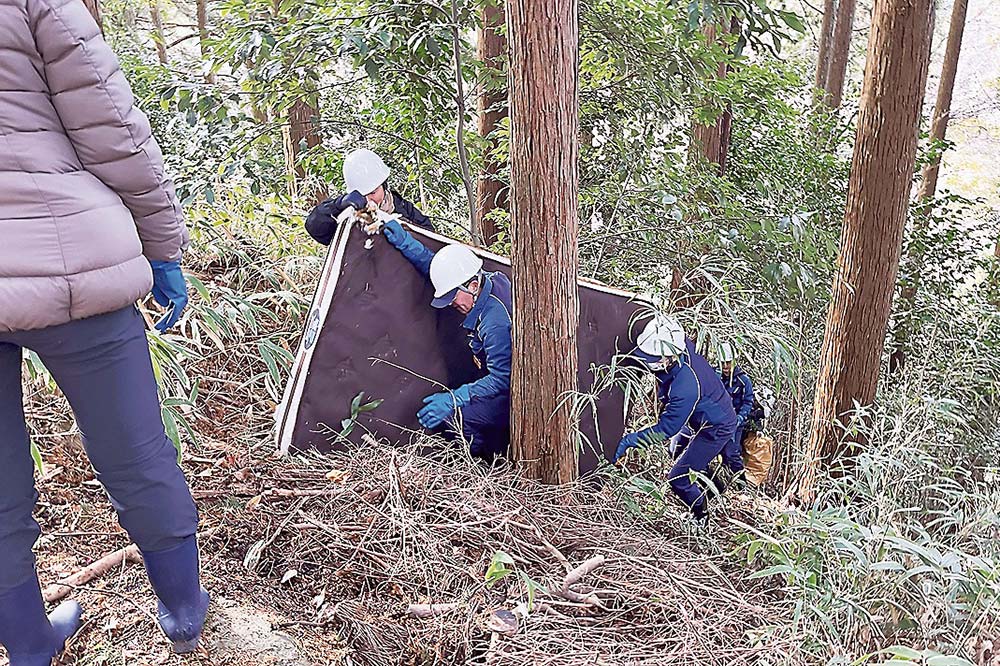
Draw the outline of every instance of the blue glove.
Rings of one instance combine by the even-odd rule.
[[[179,261],[150,261],[153,274],[153,283],[152,294],[156,302],[163,307],[168,308],[167,313],[155,324],[155,328],[162,333],[173,327],[178,321],[189,300],[185,278],[181,270]]]
[[[629,449],[639,446],[640,442],[639,433],[635,432],[627,435],[622,438],[617,448],[612,462],[616,462],[627,453]]]
[[[367,200],[365,196],[356,190],[343,196],[341,200],[342,205],[346,206],[350,206],[358,210],[364,210],[367,206]]]
[[[398,220],[390,220],[383,225],[382,231],[389,243],[398,249],[402,249],[409,238],[412,238],[408,232],[403,229]]]
[[[737,429],[743,427],[746,422],[746,418],[741,415],[737,415],[736,425]]]
[[[422,426],[428,429],[435,429],[448,420],[454,415],[457,405],[454,395],[449,392],[444,392],[431,395],[424,398],[424,406],[417,414],[418,420]]]

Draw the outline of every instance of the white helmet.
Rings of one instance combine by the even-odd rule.
[[[641,352],[651,357],[679,356],[686,352],[685,334],[682,327],[675,318],[663,315],[656,315],[646,326],[638,338],[638,347]]]
[[[343,173],[347,192],[358,191],[363,195],[367,195],[373,192],[387,180],[390,174],[390,170],[380,156],[368,149],[356,149],[346,156],[343,165]]]
[[[735,362],[736,354],[734,345],[729,342],[724,342],[719,345],[717,353],[719,363],[731,363]]]
[[[434,299],[431,304],[435,307],[440,308],[448,307],[453,302],[459,288],[481,272],[483,265],[482,259],[477,256],[469,247],[459,244],[452,244],[444,247],[435,254],[430,264],[430,278],[434,288]]]

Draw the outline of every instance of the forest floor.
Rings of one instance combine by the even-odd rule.
[[[685,532],[681,515],[667,501],[656,514],[628,508],[629,494],[585,484],[559,490],[527,483],[510,467],[487,468],[437,442],[420,449],[374,442],[354,456],[307,454],[277,459],[267,433],[267,414],[234,402],[214,421],[198,419],[199,448],[186,452],[182,463],[199,505],[203,580],[214,597],[201,651],[189,657],[174,656],[156,624],[154,599],[140,563],[126,563],[71,592],[85,609],[83,630],[70,643],[62,663],[75,666],[133,664],[306,665],[351,664],[385,666],[396,664],[700,664],[799,663],[796,645],[766,645],[756,639],[766,623],[788,619],[772,581],[751,579],[732,551],[733,518],[753,524],[762,504],[745,493],[729,499],[709,535]],[[36,514],[44,532],[36,549],[43,588],[129,544],[89,466],[62,399],[37,391],[28,399],[28,418],[43,443],[45,470],[39,481],[40,500]],[[647,489],[630,497],[651,499]],[[242,422],[233,419],[236,413],[252,414]]]

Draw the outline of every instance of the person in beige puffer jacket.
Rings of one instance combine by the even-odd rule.
[[[196,536],[197,512],[171,442],[165,434],[143,320],[134,304],[150,292],[169,312],[157,327],[164,331],[177,322],[188,298],[179,262],[189,242],[181,210],[146,117],[137,108],[119,64],[81,0],[0,0],[0,554],[0,641],[7,649],[11,666],[47,666],[79,626],[81,610],[75,601],[65,602],[46,617],[31,549],[40,531],[31,514],[37,497],[22,404],[21,365],[24,349],[36,352],[71,403],[86,450],[123,526],[141,551],[158,603],[160,625],[178,652],[195,649],[207,611],[208,595],[200,586]]]

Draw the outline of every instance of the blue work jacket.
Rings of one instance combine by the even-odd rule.
[[[482,285],[475,304],[463,321],[463,327],[468,331],[469,345],[480,366],[486,369],[486,376],[453,390],[461,405],[473,400],[480,400],[509,394],[510,390],[512,346],[512,289],[510,279],[502,272],[487,272],[482,274]],[[411,236],[399,250],[425,278],[429,279],[430,265],[435,253]]]
[[[733,408],[741,425],[747,421],[753,408],[754,394],[752,382],[747,374],[739,366],[734,366],[731,375],[725,376],[720,369],[718,374],[731,398]]]

